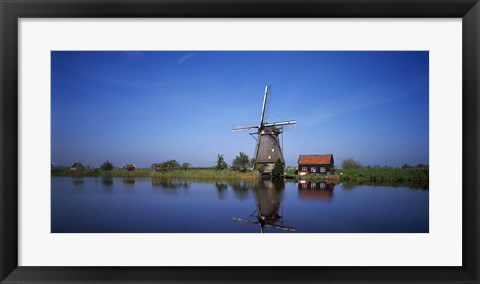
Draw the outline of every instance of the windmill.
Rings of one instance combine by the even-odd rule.
[[[279,135],[283,133],[283,127],[296,124],[296,120],[292,120],[269,123],[264,121],[265,115],[265,111],[267,103],[269,87],[267,85],[265,88],[259,126],[254,125],[232,129],[233,132],[246,131],[253,129],[258,130],[250,134],[256,139],[255,160],[257,164],[263,164],[265,167],[265,173],[271,173],[275,163],[279,158],[282,163],[286,163],[283,156],[283,150],[280,144]]]

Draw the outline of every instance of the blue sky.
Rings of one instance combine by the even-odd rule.
[[[52,51],[52,89],[51,98],[52,162],[58,165],[68,165],[76,161],[96,167],[106,160],[111,160],[116,167],[129,162],[143,168],[153,163],[173,159],[196,166],[214,166],[218,154],[223,154],[228,164],[241,151],[253,156],[256,141],[246,132],[232,133],[232,127],[259,123],[264,88],[267,84],[273,87],[267,122],[297,120],[297,126],[285,132],[284,141],[286,165],[295,165],[300,154],[314,154],[333,153],[336,166],[345,158],[353,158],[365,165],[397,166],[405,164],[428,163],[429,155],[429,69],[429,57],[426,51],[394,52],[349,52],[287,51],[283,52],[227,51],[140,52],[136,51]]]

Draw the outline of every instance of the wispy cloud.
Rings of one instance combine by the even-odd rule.
[[[348,114],[360,111],[377,105],[382,104],[382,102],[369,102],[365,103],[346,106],[336,107],[338,108],[332,108],[331,111],[324,112],[317,112],[313,113],[308,121],[313,124],[317,124],[331,119],[339,116]]]
[[[144,81],[132,78],[114,77],[104,77],[96,76],[98,77],[94,78],[97,82],[100,82],[107,85],[112,86],[131,88],[155,88],[167,86],[171,84],[173,82],[159,80],[151,81]]]
[[[321,111],[316,111],[311,113],[307,119],[307,124],[311,126],[321,123],[339,116],[346,115],[357,112],[365,110],[373,107],[377,107],[381,105],[393,103],[406,97],[409,95],[404,95],[402,96],[395,96],[389,97],[385,99],[377,99],[360,103],[348,104],[344,102],[339,102],[335,105],[331,105],[325,108]],[[329,110],[331,111],[324,111]]]
[[[177,60],[177,64],[181,64],[183,63],[194,56],[194,53],[190,53],[192,52],[188,53],[184,55]]]

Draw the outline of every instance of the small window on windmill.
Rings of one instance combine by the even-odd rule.
[[[268,155],[268,159],[271,159],[271,155]]]
[[[274,148],[272,148],[272,152],[274,152]]]

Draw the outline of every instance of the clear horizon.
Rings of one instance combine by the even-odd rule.
[[[76,161],[96,168],[108,159],[117,167],[129,162],[139,167],[147,167],[154,163],[174,159],[180,163],[187,162],[193,167],[207,167],[215,165],[217,154],[223,154],[228,165],[241,150],[252,159],[256,141],[246,132],[232,133],[232,127],[258,124],[265,85],[273,86],[267,121],[297,120],[296,126],[283,137],[286,166],[295,166],[299,155],[314,154],[333,154],[336,166],[340,166],[343,159],[352,158],[367,166],[400,166],[406,163],[412,165],[429,163],[429,51],[148,51],[52,51],[51,56],[51,112],[52,164],[68,166]]]

